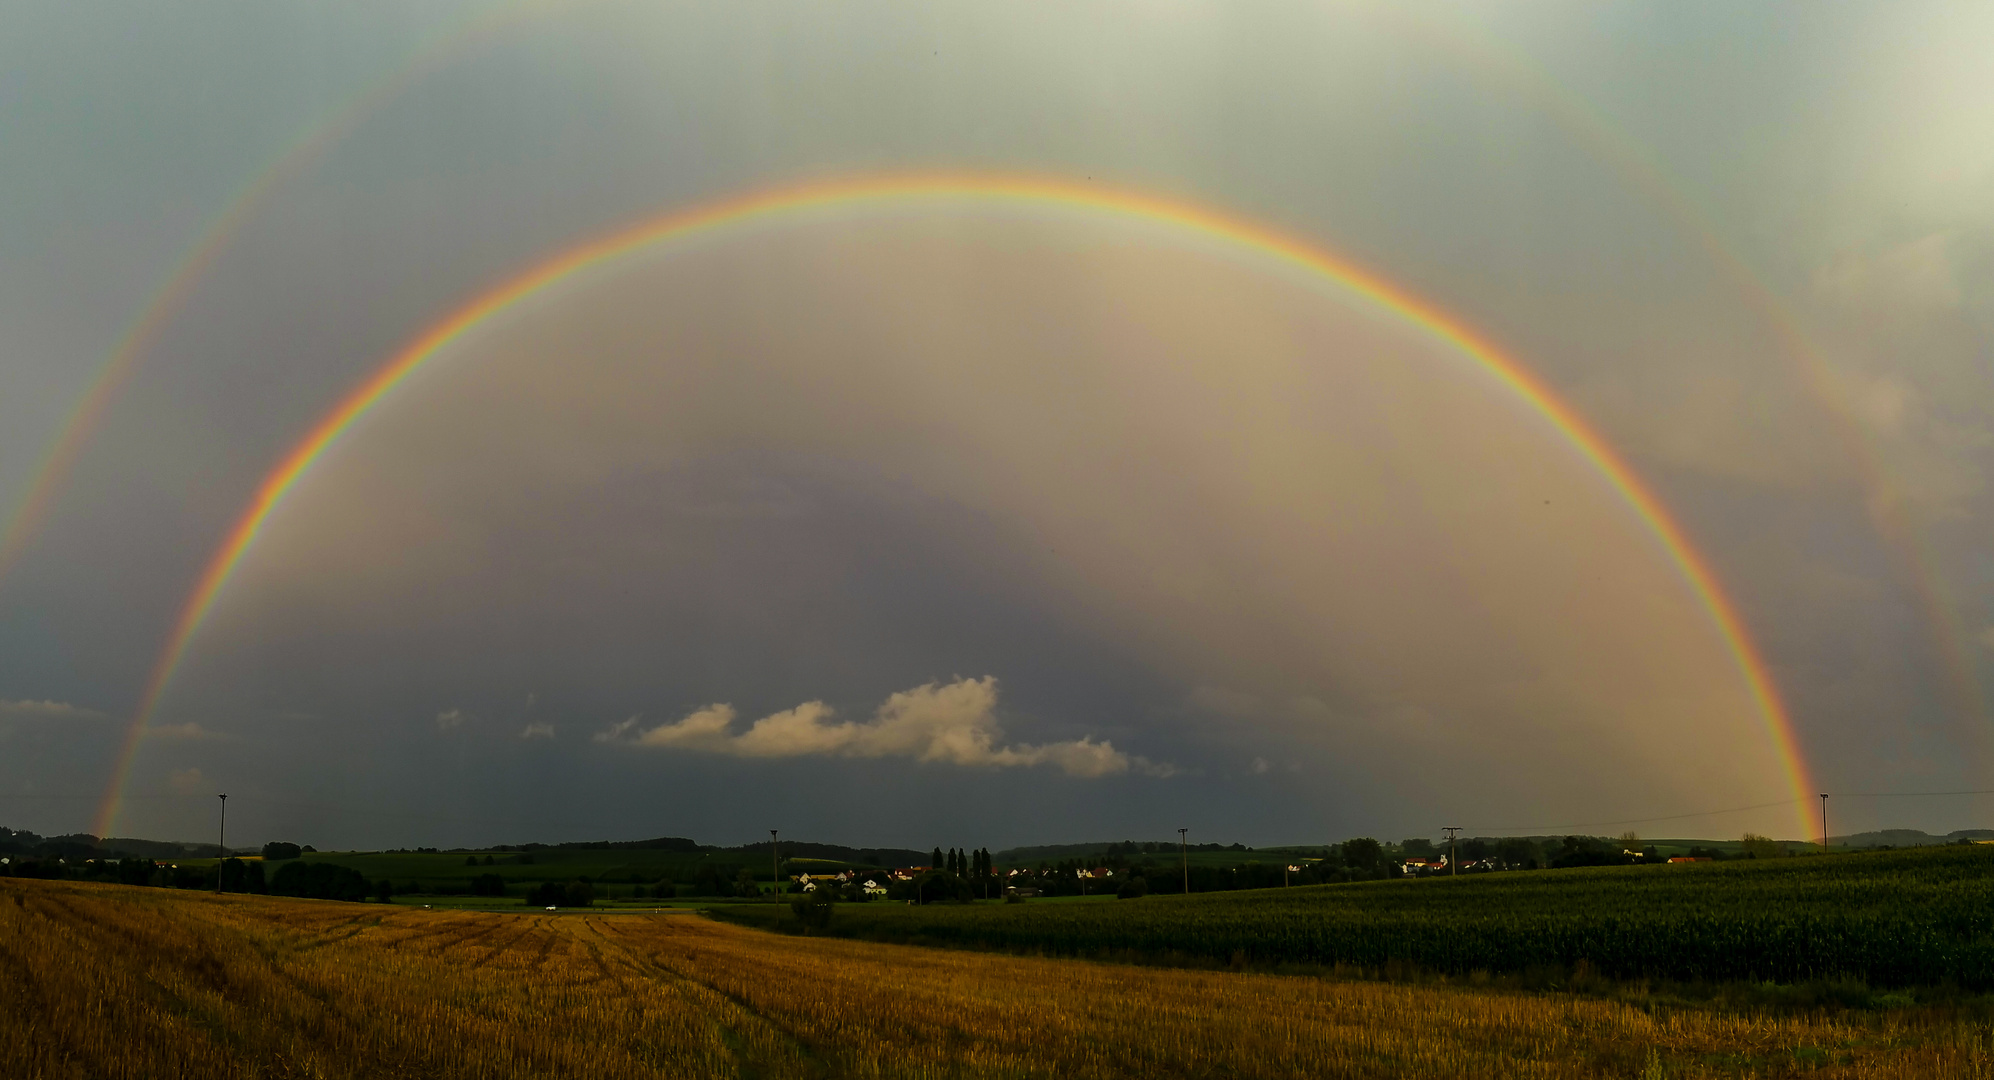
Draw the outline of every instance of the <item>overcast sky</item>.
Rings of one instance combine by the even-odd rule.
[[[115,833],[204,837],[216,791],[229,791],[233,837],[375,847],[678,834],[736,843],[765,834],[926,848],[1172,835],[1260,844],[1497,831],[1799,836],[1782,757],[1715,625],[1650,529],[1545,417],[1448,344],[1333,282],[1168,223],[966,198],[814,211],[601,265],[474,329],[354,427],[288,495],[223,591],[141,740]],[[152,669],[207,559],[287,447],[401,344],[486,289],[610,228],[743,191],[838,176],[940,168],[1031,173],[1155,193],[1255,221],[1367,266],[1498,343],[1571,405],[1659,495],[1740,610],[1842,831],[1989,826],[1994,796],[1869,797],[1994,788],[1988,678],[1994,673],[1994,71],[1994,12],[1983,5],[1450,4],[1408,15],[1369,5],[680,5],[676,4],[18,6],[0,57],[0,526],[12,527],[72,409],[190,252],[212,244],[0,584],[0,824],[58,833],[89,827]]]

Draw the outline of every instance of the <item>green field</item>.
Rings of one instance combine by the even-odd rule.
[[[1088,902],[948,905],[848,904],[837,908],[830,933],[867,939],[1048,954],[1264,965],[1343,965],[1379,970],[1399,966],[1448,973],[1516,973],[1584,966],[1606,977],[1698,981],[1858,979],[1875,986],[1941,985],[1994,990],[1994,850],[1958,847],[1704,864],[1556,870]],[[781,930],[800,926],[788,912],[743,905],[714,912],[721,917]]]

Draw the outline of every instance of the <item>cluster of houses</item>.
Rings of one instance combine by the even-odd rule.
[[[862,887],[867,896],[884,898],[887,894],[887,882],[911,880],[913,875],[910,871],[894,870],[862,875],[853,871],[842,871],[836,874],[792,874],[792,881],[799,883],[803,892],[813,892],[822,884],[834,884],[841,887],[857,884]]]
[[[1401,872],[1407,876],[1442,874],[1448,873],[1450,865],[1445,855],[1431,858],[1410,857],[1403,860],[1400,865]],[[1478,860],[1464,860],[1458,864],[1458,872],[1467,873],[1507,869],[1507,864],[1496,858]]]
[[[832,874],[791,874],[791,880],[799,885],[804,892],[813,892],[823,883],[841,887],[859,886],[870,897],[886,897],[891,883],[910,882],[932,869],[928,867],[909,867],[882,871],[862,872],[847,870]],[[1039,895],[1038,889],[1029,883],[1037,873],[1028,869],[1011,869],[1001,875],[1005,880],[1005,893],[1029,897]],[[1113,879],[1114,872],[1110,867],[1075,870],[1075,876],[1083,880]]]
[[[1402,861],[1399,868],[1407,876],[1444,874],[1448,872],[1448,860],[1444,855],[1432,858],[1409,857]],[[1507,869],[1507,864],[1498,859],[1491,858],[1480,860],[1467,860],[1460,863],[1459,872],[1466,873],[1488,870],[1494,871]],[[1667,864],[1678,864],[1713,861],[1708,856],[1676,856],[1666,859]],[[1641,851],[1623,850],[1623,855],[1639,861],[1645,857]]]
[[[790,877],[806,892],[814,891],[824,882],[841,887],[860,886],[869,897],[885,898],[892,883],[910,882],[932,869],[928,867],[910,867],[882,871],[862,872],[848,870],[833,874],[795,874]],[[1006,894],[1033,898],[1041,892],[1036,886],[1037,870],[1015,868],[1002,873]],[[1441,855],[1432,858],[1407,857],[1398,866],[1405,876],[1427,876],[1449,873],[1449,859]],[[1500,859],[1488,858],[1479,860],[1464,860],[1459,865],[1459,872],[1468,873],[1508,869]],[[1114,877],[1114,870],[1106,867],[1076,869],[1074,875],[1084,881],[1108,881]],[[1706,857],[1677,856],[1666,859],[1669,864],[1711,861]],[[1303,870],[1302,865],[1291,865],[1286,868],[1292,873]],[[1639,858],[1641,853],[1629,851],[1624,854]]]

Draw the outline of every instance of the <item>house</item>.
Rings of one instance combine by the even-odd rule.
[[[1708,857],[1675,856],[1667,859],[1667,864],[1690,863],[1713,861]]]

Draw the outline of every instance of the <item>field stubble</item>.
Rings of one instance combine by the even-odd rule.
[[[476,1077],[1165,1076],[1542,1077],[1659,1076],[1987,1077],[1994,1074],[1985,1027],[1941,1010],[1765,1015],[1692,1009],[1649,1010],[1583,997],[1127,966],[773,935],[684,915],[562,915],[453,912],[9,879],[0,881],[0,1054],[10,1077]]]

